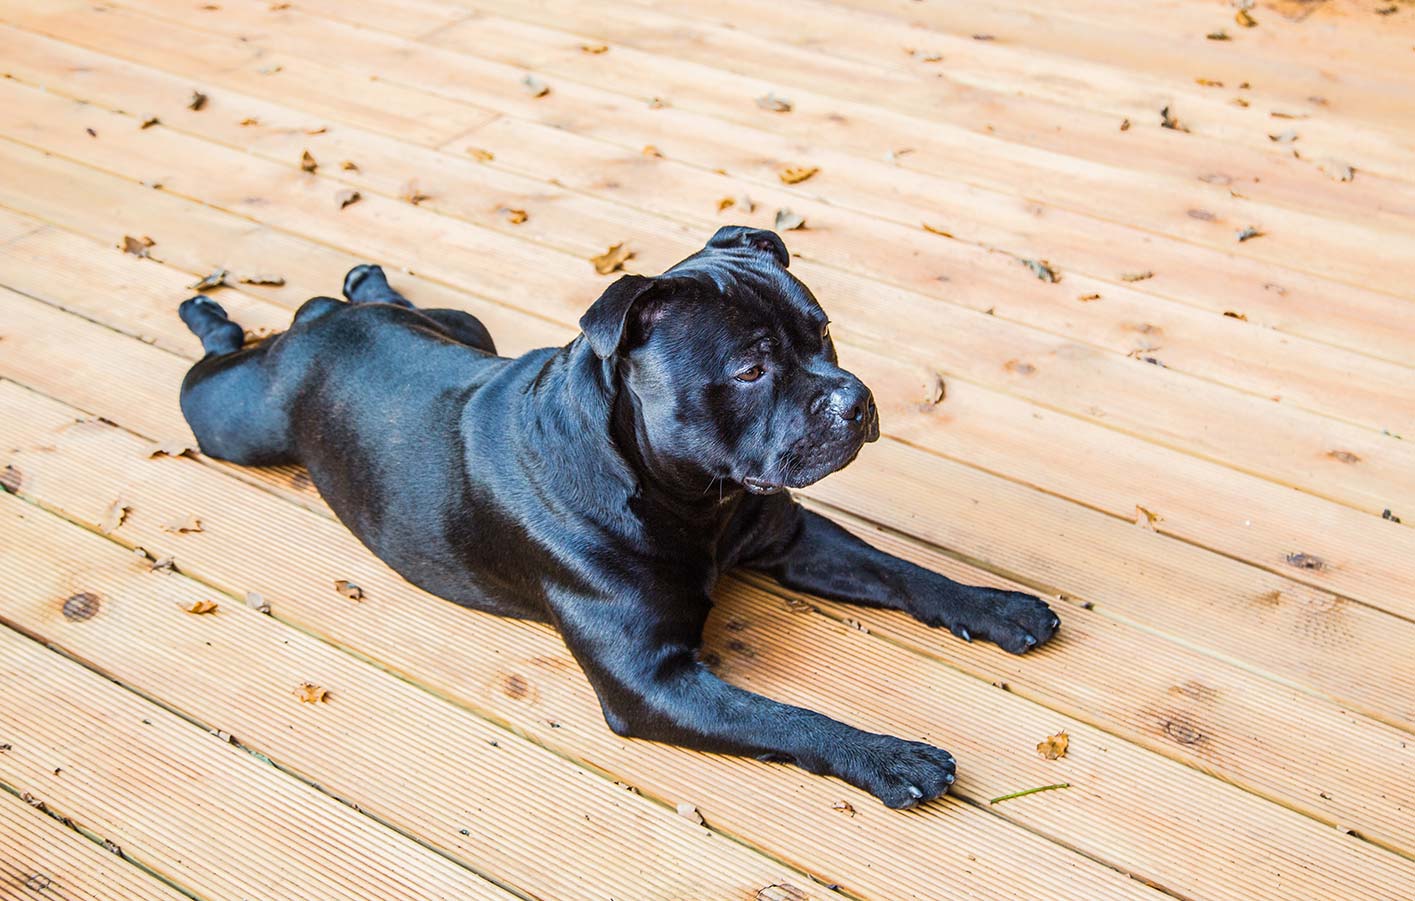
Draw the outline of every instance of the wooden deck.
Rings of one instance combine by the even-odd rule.
[[[1222,0],[789,0],[628,0],[612,5],[569,0],[0,0],[0,699],[0,898],[390,899],[1411,899],[1415,882],[1415,4],[1390,0],[1260,0],[1246,16]],[[586,260],[624,241],[631,271],[659,272],[727,222],[770,226],[783,208],[806,220],[786,236],[797,271],[831,312],[842,359],[876,390],[886,436],[853,466],[801,495],[886,548],[957,577],[1058,594],[1063,633],[1025,659],[958,641],[899,616],[804,599],[751,576],[725,584],[709,636],[727,680],[861,725],[949,747],[961,762],[954,793],[915,812],[897,813],[846,785],[786,768],[617,738],[604,725],[588,684],[551,630],[457,609],[398,580],[335,521],[298,470],[241,470],[197,455],[153,456],[153,444],[189,442],[176,391],[199,347],[174,314],[195,280],[224,268],[230,284],[211,291],[249,329],[280,329],[308,295],[335,292],[352,263],[380,261],[419,305],[462,307],[483,318],[506,353],[564,341],[605,283]],[[1034,746],[1060,729],[1071,737],[1066,757],[1046,761]],[[1070,786],[998,803],[991,798],[1057,782]],[[329,690],[322,704],[293,696],[303,681]],[[819,167],[807,181],[784,184],[783,167]],[[338,578],[359,584],[362,601],[335,591]]]

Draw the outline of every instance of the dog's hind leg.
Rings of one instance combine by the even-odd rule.
[[[415,306],[390,286],[380,265],[361,264],[350,270],[344,279],[343,292],[351,303],[387,303],[411,308]]]
[[[271,465],[296,462],[290,443],[288,419],[283,403],[272,396],[272,377],[267,357],[273,341],[242,349],[243,329],[229,319],[222,306],[201,295],[183,302],[178,310],[181,318],[201,340],[206,353],[189,371],[181,384],[180,407],[204,455],[248,465]]]

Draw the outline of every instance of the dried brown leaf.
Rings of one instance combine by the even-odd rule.
[[[311,682],[306,681],[301,683],[293,690],[293,694],[303,703],[315,704],[328,701],[329,695],[328,690]]]
[[[785,184],[795,184],[806,181],[819,172],[819,167],[813,166],[786,166],[778,171],[778,178]]]
[[[337,192],[334,198],[336,202],[341,210],[357,202],[361,199],[361,194],[357,190],[349,189],[344,189]]]
[[[348,171],[360,171],[359,166],[353,161],[349,160],[345,160],[340,163],[341,170]]]
[[[261,594],[253,591],[248,591],[245,596],[245,601],[246,605],[260,613],[269,615],[271,612],[271,607],[268,601],[265,600]]]
[[[1282,144],[1289,144],[1297,141],[1299,136],[1295,129],[1289,128],[1277,134],[1269,134],[1268,137],[1271,142]]]
[[[480,162],[489,162],[495,159],[495,154],[491,151],[483,148],[475,147],[469,147],[466,152]]]
[[[257,126],[261,123],[257,117],[246,117],[239,121],[239,126],[246,127]]]
[[[219,605],[215,601],[209,600],[197,600],[189,603],[178,603],[178,607],[184,612],[196,615],[200,615],[212,613],[218,610]]]
[[[1047,260],[1036,260],[1023,257],[1020,261],[1039,279],[1051,283],[1056,283],[1062,280],[1061,276],[1051,265]]]
[[[204,530],[200,519],[194,515],[189,515],[185,517],[171,519],[161,524],[159,528],[164,532],[179,534],[203,532]]]
[[[717,211],[720,213],[732,207],[736,204],[735,198],[729,197],[723,197],[718,200],[717,205]]]
[[[119,246],[124,253],[130,254],[142,258],[149,258],[149,249],[156,244],[154,240],[147,236],[135,237],[125,234]]]
[[[781,208],[776,211],[774,222],[774,228],[778,231],[787,231],[804,229],[806,224],[805,218],[787,208]]]
[[[1081,302],[1092,302],[1101,299],[1102,295],[1098,293],[1091,293],[1087,294],[1081,295],[1076,299]]]
[[[1266,234],[1255,226],[1247,226],[1236,233],[1237,241],[1241,243]]]
[[[285,283],[285,279],[282,275],[263,273],[258,273],[240,277],[239,281],[244,284],[267,286],[283,286]]]
[[[183,440],[175,439],[155,443],[148,447],[146,452],[147,458],[155,458],[161,456],[175,457],[186,456],[195,456],[198,452],[198,448]]]
[[[411,204],[416,205],[431,198],[431,196],[422,191],[419,187],[416,180],[414,179],[408,181],[402,188],[400,192],[400,198],[405,201]]]
[[[1037,752],[1049,760],[1055,760],[1066,756],[1069,744],[1069,736],[1064,730],[1048,737],[1037,745]]]
[[[773,91],[768,93],[755,99],[755,102],[758,107],[764,110],[783,113],[792,111],[794,105],[791,100],[777,96]]]
[[[106,533],[112,532],[122,525],[133,508],[131,504],[120,496],[110,504],[99,524],[100,530]]]
[[[620,242],[612,245],[603,254],[589,258],[596,272],[601,275],[607,275],[622,268],[623,263],[633,256],[633,252],[626,247],[624,243]]]
[[[1131,127],[1132,123],[1128,118],[1124,118],[1120,124],[1119,130],[1123,132],[1128,131]]]
[[[955,236],[950,232],[925,222],[921,224],[922,228],[927,232],[949,238],[954,238]]]
[[[352,600],[361,601],[364,597],[364,593],[361,587],[350,581],[343,579],[339,579],[334,581],[334,586],[336,591],[343,596]]]
[[[1135,507],[1135,524],[1150,531],[1155,531],[1155,525],[1159,522],[1163,521],[1163,517],[1157,514],[1143,506],[1137,504]]]
[[[207,275],[195,283],[188,286],[189,289],[202,292],[225,286],[229,286],[228,278],[229,274],[227,270],[220,268]]]
[[[200,91],[193,90],[187,105],[187,109],[194,111],[198,111],[204,108],[208,100],[208,96]]]
[[[852,817],[856,814],[855,808],[847,801],[841,800],[832,804],[832,809],[846,814]]]
[[[1225,84],[1221,81],[1202,77],[1198,77],[1194,81],[1201,86],[1210,87],[1222,88]]]
[[[641,151],[641,154],[646,157],[653,158],[664,158],[664,154],[654,145],[650,144],[644,146]]]
[[[522,87],[534,98],[539,98],[547,95],[550,91],[550,87],[540,79],[533,75],[528,74],[522,80]]]
[[[1304,552],[1295,552],[1286,555],[1285,560],[1288,564],[1300,569],[1311,570],[1320,570],[1325,569],[1326,565],[1325,561],[1321,558]]]
[[[1241,27],[1249,28],[1256,27],[1258,23],[1246,8],[1239,8],[1235,14],[1235,20]]]
[[[1335,180],[1341,182],[1349,182],[1354,178],[1355,170],[1351,165],[1334,160],[1328,159],[1319,164],[1319,169]]]
[[[317,126],[305,130],[305,133],[312,136],[326,133],[328,130],[328,126]]]
[[[578,48],[583,52],[592,55],[598,55],[607,52],[609,48],[607,45],[598,43],[581,43]]]
[[[1189,131],[1188,127],[1171,114],[1170,106],[1166,106],[1161,109],[1161,126],[1167,129],[1185,132]]]
[[[318,163],[309,150],[305,149],[302,154],[300,166],[302,170],[308,173],[313,173],[317,171],[318,167]]]
[[[503,207],[499,211],[504,214],[509,222],[514,225],[522,224],[529,219],[528,214],[524,209]]]
[[[1206,39],[1213,41],[1228,41],[1232,40],[1225,30],[1220,29],[1206,34]]]
[[[1224,311],[1223,316],[1243,321],[1247,321],[1247,316],[1241,312],[1233,311]]]
[[[1122,281],[1129,282],[1136,282],[1146,280],[1154,277],[1155,273],[1149,270],[1129,273],[1123,273],[1120,277]]]
[[[160,124],[160,119],[156,116],[151,116],[142,120],[140,126],[140,130],[145,130],[153,126]]]

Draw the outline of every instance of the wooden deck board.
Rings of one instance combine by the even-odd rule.
[[[0,3],[0,458],[21,498],[0,498],[0,533],[18,591],[0,601],[0,616],[85,663],[0,629],[0,661],[45,674],[0,712],[93,774],[52,796],[86,838],[10,798],[0,809],[0,846],[51,866],[81,898],[111,870],[156,898],[172,894],[145,866],[196,897],[353,884],[342,844],[300,855],[296,821],[346,823],[415,897],[499,891],[477,873],[533,897],[781,897],[783,881],[814,897],[1401,897],[1415,881],[1414,482],[1415,328],[1405,270],[1415,258],[1409,83],[1415,16],[1363,0],[1262,0],[1248,29],[1219,0],[1164,0],[1142,11],[1116,0],[989,0],[980,4],[803,0],[771,6],[628,0],[614,10],[561,0],[49,2]],[[146,460],[146,441],[186,436],[174,390],[197,348],[172,313],[187,284],[215,268],[284,274],[286,285],[219,291],[237,322],[268,330],[362,259],[384,262],[418,303],[473,311],[509,352],[566,340],[602,285],[584,258],[628,240],[636,272],[671,264],[722,222],[765,224],[788,205],[809,223],[786,237],[799,272],[833,312],[842,356],[878,393],[888,437],[848,470],[802,493],[880,545],[957,577],[1059,593],[1067,627],[1053,646],[1023,659],[960,643],[899,616],[808,599],[810,615],[785,612],[801,598],[755,578],[727,582],[708,638],[729,680],[875,728],[944,743],[963,761],[955,799],[901,816],[831,779],[615,738],[554,633],[459,610],[403,584],[340,527],[297,469],[246,470],[207,460]],[[251,829],[216,855],[199,846],[211,806],[253,778],[284,806],[239,814],[289,830],[291,867],[244,868]],[[132,730],[101,711],[152,709],[166,724],[139,778],[97,754]],[[326,672],[345,702],[289,712],[265,692],[291,665]],[[150,804],[136,788],[191,744],[210,776]],[[103,616],[70,624],[52,606],[78,579],[104,594]],[[0,783],[46,779],[43,758],[0,753]],[[155,528],[160,514],[200,507],[207,531],[174,537]],[[474,799],[497,813],[497,828],[456,834],[456,811]],[[1074,787],[992,808],[987,798],[1056,777]],[[1047,763],[1029,747],[1056,727],[1072,733],[1071,756]],[[234,724],[280,771],[201,732]],[[177,556],[181,576],[147,574],[131,545]],[[116,490],[136,508],[113,535],[94,530]],[[218,595],[216,618],[173,613],[172,598]],[[124,234],[152,234],[153,261],[111,247]],[[135,853],[122,862],[90,840],[117,830]],[[390,768],[372,750],[389,743],[427,766]],[[464,753],[494,740],[503,781]],[[777,182],[782,163],[822,166],[801,186]],[[325,587],[352,577],[370,593],[356,606]],[[1061,283],[1034,280],[1019,260],[1048,259]],[[755,107],[767,89],[795,101],[789,114]],[[240,606],[250,588],[273,601],[274,618]],[[552,86],[540,99],[517,86],[528,69]],[[686,799],[708,819],[697,828],[670,809]],[[1356,168],[1345,183],[1318,168],[1332,158]],[[43,695],[73,699],[70,715],[40,709]],[[347,186],[364,198],[341,213],[332,194]],[[1158,128],[1167,103],[1192,130]],[[1136,526],[1137,505],[1161,514],[1153,532]],[[431,196],[417,207],[400,199],[411,180]],[[1248,223],[1268,234],[1240,245],[1232,232]],[[322,164],[314,176],[298,171],[306,147]],[[745,191],[756,210],[716,208]],[[26,844],[19,822],[53,839]]]

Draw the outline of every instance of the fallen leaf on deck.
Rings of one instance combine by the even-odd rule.
[[[906,53],[915,59],[921,62],[930,63],[938,62],[943,59],[943,55],[935,51],[930,51],[911,48],[904,48]]]
[[[580,50],[585,53],[593,55],[603,54],[610,48],[604,44],[597,44],[581,43]]]
[[[210,600],[199,600],[189,603],[178,603],[178,607],[184,612],[196,615],[208,614],[216,611],[219,605],[215,602]]]
[[[1340,182],[1349,182],[1354,178],[1355,170],[1351,165],[1332,160],[1326,160],[1319,164],[1319,169],[1332,178]]]
[[[655,158],[664,158],[663,153],[654,145],[650,144],[644,146],[641,151],[641,154],[646,157]]]
[[[123,252],[142,258],[149,258],[149,248],[155,244],[154,240],[147,236],[136,237],[125,235],[119,245]]]
[[[169,573],[175,571],[175,558],[169,555],[157,558],[152,561],[150,568],[151,572]]]
[[[658,109],[667,107],[669,104],[667,100],[659,97],[652,97],[647,103],[648,108],[653,109]]]
[[[1247,10],[1241,8],[1235,12],[1235,21],[1240,25],[1246,28],[1251,28],[1257,26],[1258,22],[1253,17]]]
[[[262,75],[270,75],[278,73],[283,70],[283,66],[278,64],[271,64],[258,68],[258,73]]]
[[[1300,569],[1311,570],[1321,570],[1326,567],[1326,563],[1322,558],[1303,552],[1296,552],[1286,555],[1285,560],[1288,564]]]
[[[1188,132],[1190,130],[1175,117],[1171,115],[1170,106],[1166,106],[1161,109],[1161,115],[1162,119],[1161,124],[1163,128],[1184,132]]]
[[[889,163],[897,165],[902,157],[916,151],[912,148],[900,148],[887,151],[884,158]]]
[[[832,809],[846,814],[850,816],[855,816],[856,812],[852,805],[849,802],[841,800],[832,804]]]
[[[1225,84],[1221,81],[1201,77],[1195,78],[1195,82],[1201,86],[1222,88]]]
[[[1403,522],[1400,516],[1394,514],[1390,508],[1384,508],[1382,514],[1382,519],[1390,521],[1398,524]]]
[[[199,111],[205,106],[208,99],[208,96],[201,92],[194,90],[187,105],[188,110]]]
[[[699,825],[703,825],[705,821],[693,803],[681,802],[676,806],[677,814]]]
[[[756,98],[755,102],[758,107],[765,110],[776,112],[790,112],[794,106],[791,100],[777,96],[774,92],[768,92],[767,94]]]
[[[341,170],[348,171],[360,171],[359,166],[354,162],[350,160],[345,160],[340,163]]]
[[[95,138],[99,135],[96,130],[91,127],[86,127],[85,131],[90,137]]]
[[[506,215],[507,219],[511,224],[516,225],[524,223],[528,218],[528,213],[523,209],[503,207],[498,211]]]
[[[110,504],[99,524],[100,530],[106,533],[113,531],[122,525],[133,508],[130,503],[120,497]]]
[[[778,173],[779,179],[786,184],[795,184],[806,181],[818,173],[820,167],[810,166],[785,166]]]
[[[633,256],[633,252],[627,248],[623,242],[611,245],[604,254],[589,258],[596,272],[601,275],[606,275],[622,268],[623,263]]]
[[[1240,97],[1231,99],[1231,104],[1242,108],[1248,108],[1250,105],[1249,101]]]
[[[1163,517],[1138,504],[1134,507],[1136,512],[1135,519],[1135,524],[1151,531],[1155,531],[1155,524],[1162,521]]]
[[[345,208],[357,202],[361,199],[361,194],[357,190],[349,189],[345,189],[337,192],[334,198],[340,209]]]
[[[1327,453],[1328,457],[1344,464],[1353,465],[1361,461],[1360,455],[1344,450],[1334,450]]]
[[[259,273],[240,277],[239,281],[244,284],[268,286],[283,286],[285,283],[285,278],[277,274],[271,274]]]
[[[319,126],[311,128],[305,130],[305,133],[312,136],[326,133],[328,130],[327,126]]]
[[[364,593],[360,586],[347,580],[339,579],[334,582],[334,587],[338,593],[347,598],[358,601],[364,599]]]
[[[496,157],[492,151],[476,147],[469,147],[466,152],[480,162],[490,162]]]
[[[805,228],[805,219],[788,208],[781,208],[776,211],[774,222],[774,230],[781,231],[799,230]]]
[[[313,173],[318,169],[318,163],[307,148],[303,152],[301,160],[301,169],[306,172]]]
[[[1298,135],[1295,129],[1288,129],[1277,134],[1268,134],[1269,140],[1275,143],[1285,144],[1294,142],[1298,139]]]
[[[21,471],[12,464],[7,464],[4,470],[0,475],[0,489],[10,494],[14,494],[18,493],[23,481]]]
[[[140,126],[140,130],[144,130],[155,125],[160,124],[160,119],[156,116],[152,116],[142,120]]]
[[[1092,302],[1101,299],[1101,294],[1096,293],[1087,294],[1078,296],[1078,301],[1083,302]]]
[[[545,83],[535,76],[527,74],[522,80],[523,88],[534,98],[542,97],[550,92],[550,87]]]
[[[176,457],[185,456],[194,456],[198,452],[198,448],[187,442],[180,440],[168,440],[150,445],[147,450],[147,458],[155,458],[161,456]]]
[[[400,194],[401,199],[413,205],[417,205],[426,200],[431,199],[430,195],[423,192],[418,186],[416,180],[411,180],[402,187]]]
[[[263,614],[271,614],[271,605],[265,600],[261,594],[253,591],[248,591],[245,596],[245,602],[247,606]]]
[[[1266,233],[1254,226],[1248,226],[1237,232],[1237,241],[1241,243],[1257,237],[1265,235]]]
[[[1206,39],[1214,41],[1228,41],[1232,38],[1223,30],[1217,30],[1206,35]]]
[[[294,689],[293,693],[302,703],[319,703],[327,701],[329,694],[328,690],[322,687],[306,681],[301,683]]]
[[[1023,258],[1019,261],[1025,266],[1039,279],[1051,283],[1061,282],[1061,275],[1052,268],[1048,261]]]
[[[1147,270],[1146,271],[1131,273],[1125,273],[1120,276],[1121,280],[1127,282],[1136,282],[1145,280],[1154,277],[1155,272]]]
[[[729,197],[723,197],[718,200],[717,205],[717,211],[720,213],[732,207],[736,204],[735,198]]]
[[[1004,363],[1004,368],[1008,371],[1023,375],[1028,375],[1032,374],[1036,371],[1036,367],[1032,364],[1015,359],[1010,359]]]
[[[1224,311],[1223,316],[1243,321],[1247,321],[1247,317],[1245,314],[1235,311]]]
[[[952,238],[956,237],[952,233],[940,228],[933,226],[926,222],[921,223],[922,228],[927,232],[948,238]]]
[[[1069,736],[1064,730],[1048,737],[1037,745],[1037,752],[1049,760],[1055,760],[1065,756],[1069,745]]]
[[[187,287],[191,290],[195,290],[201,292],[224,286],[229,286],[227,279],[229,272],[224,269],[218,269]]]
[[[260,124],[259,119],[255,117],[246,117],[239,121],[239,125],[244,127],[257,126]]]
[[[1123,132],[1128,131],[1131,127],[1131,122],[1128,118],[1124,118],[1119,126],[1119,130]]]
[[[204,531],[200,519],[193,515],[189,515],[184,518],[170,520],[160,525],[161,531],[179,534],[191,533]]]

